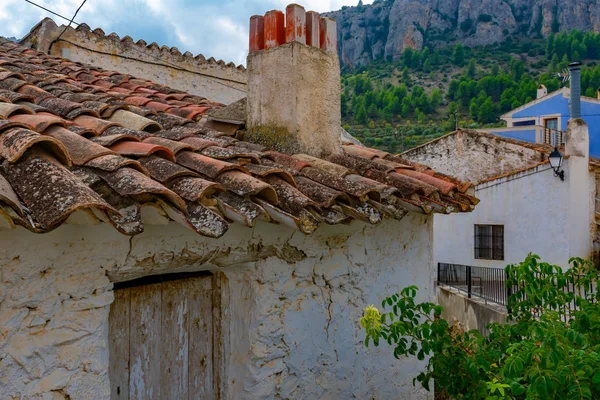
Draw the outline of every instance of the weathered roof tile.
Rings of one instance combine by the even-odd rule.
[[[408,211],[420,213],[470,211],[478,200],[465,193],[468,185],[382,151],[355,146],[344,146],[344,153],[322,159],[301,155],[289,156],[233,137],[243,123],[238,121],[235,129],[214,130],[197,121],[211,111],[223,105],[145,80],[53,57],[23,48],[0,38],[0,158],[4,159],[0,173],[0,229],[21,225],[34,232],[45,232],[55,228],[77,210],[85,210],[90,217],[76,220],[91,223],[108,222],[123,234],[134,235],[143,232],[145,223],[166,223],[173,220],[202,235],[218,238],[226,232],[231,221],[253,227],[259,220],[287,225],[309,235],[323,222],[331,224],[346,223],[354,218],[374,224],[385,218],[403,218]]]

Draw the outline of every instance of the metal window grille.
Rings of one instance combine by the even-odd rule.
[[[475,225],[475,259],[500,260],[504,260],[504,225]]]

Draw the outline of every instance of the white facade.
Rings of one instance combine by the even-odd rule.
[[[396,361],[389,346],[366,348],[359,322],[364,307],[413,284],[419,287],[421,300],[433,301],[433,218],[409,213],[402,221],[387,220],[376,226],[356,222],[348,226],[325,226],[309,237],[281,226],[261,223],[251,230],[235,223],[223,238],[216,240],[200,237],[175,224],[148,226],[143,234],[131,238],[120,235],[108,225],[87,226],[67,224],[48,234],[36,235],[22,229],[0,231],[0,398],[30,400],[104,400],[110,398],[108,338],[108,316],[113,297],[113,283],[158,274],[207,270],[223,272],[227,282],[222,295],[228,297],[228,306],[221,310],[226,322],[224,380],[224,399],[351,399],[414,399],[433,398],[412,386],[412,379],[425,365],[414,358]]]
[[[434,217],[434,256],[436,263],[451,263],[475,266],[503,268],[507,265],[523,261],[529,253],[537,254],[546,262],[566,267],[571,256],[591,258],[591,253],[594,228],[595,173],[588,172],[588,182],[582,185],[591,189],[578,193],[575,200],[569,198],[569,187],[576,181],[582,181],[586,179],[575,179],[571,174],[571,159],[565,159],[563,166],[566,175],[564,182],[554,176],[553,170],[546,164],[506,177],[477,185],[475,196],[482,201],[472,213],[455,215]],[[489,260],[475,259],[474,226],[477,224],[504,225],[504,260]],[[586,222],[573,224],[571,219],[570,204],[574,201],[578,203],[572,207],[582,212]],[[573,243],[580,245],[577,249]]]

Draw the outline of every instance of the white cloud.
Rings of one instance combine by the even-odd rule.
[[[121,36],[130,35],[134,40],[143,39],[149,43],[155,41],[160,45],[175,46],[182,52],[202,53],[207,58],[212,57],[243,64],[247,53],[248,20],[251,15],[264,13],[272,9],[283,9],[294,0],[97,0],[88,0],[76,18],[76,22],[85,22],[93,29],[100,27],[107,33],[115,32]],[[21,0],[0,0],[0,36],[21,38],[38,22],[47,15],[60,25],[65,21]],[[345,5],[356,5],[359,0],[304,0],[299,2],[308,9],[321,12],[339,9]],[[70,19],[82,0],[35,0],[38,3]],[[370,4],[374,0],[365,0],[364,4]]]

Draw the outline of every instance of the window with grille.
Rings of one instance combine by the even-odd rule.
[[[475,259],[500,260],[504,260],[504,225],[475,225]]]

